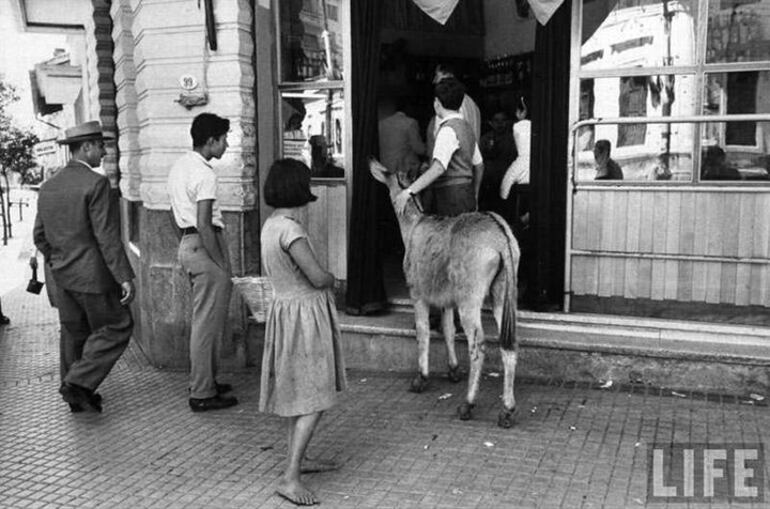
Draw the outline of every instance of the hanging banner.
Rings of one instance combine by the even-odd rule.
[[[444,25],[452,14],[459,1],[460,0],[413,0],[415,4],[429,16],[442,25]]]
[[[531,9],[535,17],[541,25],[546,25],[550,18],[561,5],[564,0],[528,0]]]
[[[459,1],[460,0],[413,0],[418,7],[429,16],[442,25],[444,25],[452,14]],[[527,0],[535,17],[541,25],[545,25],[553,14],[562,4],[564,0]]]

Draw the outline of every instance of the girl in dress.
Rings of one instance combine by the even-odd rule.
[[[261,228],[261,256],[264,267],[274,286],[275,296],[267,318],[261,380],[259,410],[287,417],[288,445],[287,466],[276,490],[279,495],[299,505],[311,505],[319,502],[316,496],[300,482],[300,472],[327,470],[336,466],[307,460],[304,456],[307,446],[323,412],[335,404],[338,392],[345,389],[346,383],[340,344],[340,331],[332,289],[335,283],[333,275],[320,266],[300,219],[307,216],[305,206],[317,198],[310,192],[310,170],[304,163],[293,159],[282,159],[275,162],[270,169],[264,185],[265,202],[276,209]]]

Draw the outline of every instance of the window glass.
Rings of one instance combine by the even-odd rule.
[[[594,0],[583,3],[583,14],[581,68],[585,70],[618,68],[695,65],[696,6],[697,0],[674,1],[670,0]]]
[[[339,0],[282,0],[278,3],[280,7],[280,54],[281,82],[307,82],[329,80],[339,80],[343,78],[342,37],[342,29],[339,17]]]
[[[719,0],[711,0],[709,3],[706,63],[754,62],[770,60],[770,33],[767,28],[770,17],[770,0],[763,0],[748,2],[742,2]]]
[[[622,167],[623,180],[641,181],[658,180],[690,180],[692,176],[694,134],[698,126],[691,123],[632,123],[628,124],[606,124],[582,127],[578,132],[577,144],[579,155],[579,180],[593,180],[596,174],[595,147],[601,139],[600,147],[609,144],[611,158]],[[693,75],[664,75],[656,76],[595,78],[581,80],[581,120],[591,118],[636,117],[649,118],[683,116],[696,114],[693,89],[696,82]]]
[[[343,151],[344,100],[342,90],[329,90],[307,89],[308,90],[282,91],[281,112],[283,130],[282,143],[282,152],[284,157],[291,157],[301,160],[311,168],[313,178],[331,178],[344,177],[345,155]]]
[[[703,124],[701,129],[702,162],[700,175],[702,180],[768,180],[770,134],[770,122],[730,121]],[[706,75],[703,100],[704,108],[703,114],[710,115],[770,113],[770,71],[746,71],[730,73],[710,73]]]
[[[692,135],[697,127],[691,123],[676,123],[670,124],[650,123],[652,124],[630,124],[645,127],[647,132],[645,144],[621,147],[617,146],[618,125],[606,124],[594,126],[596,140],[590,148],[579,152],[576,179],[583,182],[592,181],[629,181],[634,182],[667,181],[691,181],[693,164],[692,148],[693,144]]]

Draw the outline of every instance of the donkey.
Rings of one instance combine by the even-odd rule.
[[[487,294],[492,294],[494,317],[497,325],[504,369],[503,394],[503,408],[498,417],[498,426],[506,428],[513,426],[513,413],[515,408],[514,381],[518,349],[515,337],[516,315],[516,277],[520,255],[518,244],[505,220],[491,212],[474,212],[452,217],[424,215],[416,199],[411,199],[398,221],[405,248],[403,268],[414,306],[419,355],[419,372],[411,383],[411,392],[422,392],[426,386],[429,374],[429,306],[442,308],[442,329],[447,349],[450,381],[460,381],[458,362],[455,351],[454,307],[458,309],[461,325],[467,337],[470,360],[470,369],[466,399],[457,409],[461,420],[470,420],[477,396],[486,347],[481,319],[481,308]],[[403,190],[405,175],[393,173],[373,158],[370,162],[370,171],[374,178],[388,187],[391,201]]]

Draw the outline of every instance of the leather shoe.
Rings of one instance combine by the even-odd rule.
[[[217,394],[224,394],[232,391],[234,386],[230,385],[232,384],[215,382],[215,383]]]
[[[84,411],[84,408],[80,404],[76,403],[69,403],[69,408],[71,413],[80,413]],[[100,405],[102,401],[102,396],[98,393],[93,393],[92,399]]]
[[[238,404],[237,398],[233,397],[222,396],[218,394],[217,395],[209,398],[189,398],[189,405],[193,412],[200,412],[228,408]]]
[[[86,388],[78,385],[64,382],[60,387],[59,391],[63,398],[70,406],[71,412],[88,411],[102,412],[101,396]],[[80,410],[77,409],[79,406]]]

